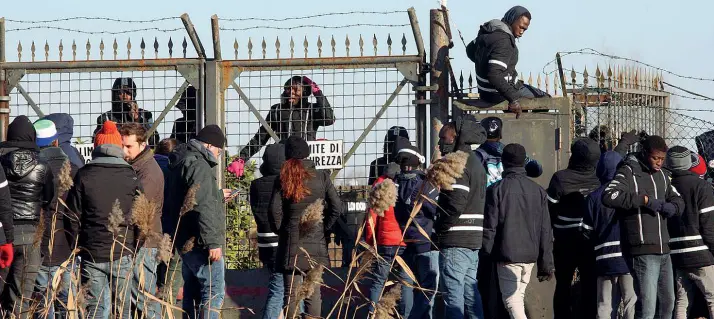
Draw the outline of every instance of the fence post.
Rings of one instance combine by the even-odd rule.
[[[10,111],[9,104],[10,99],[9,94],[7,91],[7,86],[6,71],[0,68],[0,141],[6,141],[6,133],[9,122],[9,115]],[[0,20],[0,63],[6,62],[5,39],[6,34],[5,23],[5,19],[3,16]]]
[[[446,30],[444,16],[444,12],[440,9],[432,9],[430,12],[430,59],[431,67],[430,86],[439,85],[436,90],[431,92],[430,114],[432,121],[437,120],[442,123],[449,122],[449,96],[448,92],[449,84],[447,64],[449,48],[449,39]],[[432,124],[431,133],[431,143],[432,149],[438,142],[438,133]]]
[[[205,68],[205,124],[209,125],[213,124],[218,125],[225,133],[225,93],[223,89],[222,80],[223,68],[221,62],[211,60],[205,62],[206,67]],[[223,175],[225,164],[225,160],[219,160],[217,167],[218,174],[217,175],[219,185],[223,185],[224,179]]]
[[[408,9],[408,15],[416,44],[418,53],[421,59],[421,63],[419,67],[418,84],[417,82],[415,91],[416,123],[416,138],[417,146],[425,156],[431,153],[433,145],[429,146],[427,139],[428,134],[427,131],[428,121],[426,101],[426,90],[423,88],[427,85],[425,65],[426,61],[425,50],[420,28],[415,9],[412,7]]]

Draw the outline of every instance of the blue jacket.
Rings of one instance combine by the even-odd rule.
[[[504,144],[500,142],[490,141],[486,141],[475,150],[475,153],[480,156],[481,161],[487,172],[487,187],[500,180],[504,169],[501,160]],[[541,164],[536,160],[526,157],[526,174],[528,177],[535,178],[539,177],[543,172]]]
[[[55,124],[58,135],[59,146],[67,156],[72,164],[76,165],[78,169],[84,166],[85,162],[79,151],[75,147],[71,145],[71,140],[73,137],[74,120],[69,114],[63,113],[55,113],[47,115],[43,118],[51,121]]]
[[[423,201],[422,207],[416,214],[413,221],[406,230],[404,240],[407,244],[407,249],[413,249],[417,253],[423,253],[431,250],[431,246],[429,238],[424,236],[415,224],[418,224],[425,233],[431,236],[436,213],[436,202],[439,192],[431,185],[427,183],[423,192],[428,199]],[[397,200],[394,209],[395,216],[402,229],[405,227],[416,202],[419,191],[425,182],[425,176],[423,172],[414,170],[400,173],[394,178],[398,188]]]
[[[597,189],[588,195],[586,202],[586,212],[583,218],[581,228],[587,238],[589,238],[595,253],[596,272],[598,276],[610,276],[628,274],[629,270],[623,257],[620,242],[620,230],[619,219],[616,215],[616,210],[604,206],[601,200],[603,192],[611,180],[614,179],[618,166],[623,159],[621,155],[613,151],[607,151],[601,158],[597,166],[596,173],[602,185]]]

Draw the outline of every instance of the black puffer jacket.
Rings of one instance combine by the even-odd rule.
[[[580,228],[583,217],[586,212],[586,197],[600,186],[600,181],[596,174],[596,168],[600,155],[600,149],[598,143],[590,139],[580,139],[571,146],[571,155],[567,169],[556,172],[553,176],[547,190],[551,220],[554,230],[554,236],[556,240],[569,241],[582,239]]]
[[[463,175],[456,180],[452,190],[441,190],[438,199],[438,207],[442,208],[437,213],[437,219],[434,224],[434,232],[433,241],[440,249],[452,247],[475,249],[480,249],[482,245],[483,224],[486,187],[487,182],[486,171],[480,160],[471,149],[470,145],[483,143],[486,139],[485,129],[478,122],[467,119],[463,119],[461,124],[457,124],[457,137],[456,150],[468,153],[468,158]]]
[[[131,166],[123,160],[123,152],[118,146],[106,144],[94,149],[92,155],[93,159],[76,173],[74,184],[67,195],[67,204],[70,211],[79,214],[78,218],[73,218],[68,231],[73,237],[78,236],[78,246],[81,250],[80,256],[84,259],[98,263],[109,262],[131,254],[131,250],[121,247],[135,247],[134,234],[134,227],[131,223],[131,210],[134,199],[142,190],[138,177]],[[124,219],[119,225],[115,236],[110,230],[110,216],[117,201]],[[114,247],[114,255],[110,254]]]
[[[74,238],[68,238],[68,233],[64,230],[71,227],[70,223],[70,219],[66,216],[68,213],[65,206],[59,203],[58,198],[66,200],[66,194],[59,194],[57,190],[59,186],[59,180],[63,166],[70,161],[67,155],[58,147],[47,147],[40,150],[40,158],[48,163],[54,176],[54,184],[57,195],[50,205],[50,209],[44,213],[45,227],[41,248],[43,259],[42,263],[46,266],[58,266],[70,256],[72,250],[70,243],[74,243]],[[70,163],[70,176],[73,180],[78,170],[76,165]],[[50,252],[49,245],[50,241],[54,244]],[[51,238],[54,232],[54,239]]]
[[[329,266],[329,259],[325,234],[334,224],[343,210],[343,205],[339,197],[327,171],[317,171],[313,162],[309,160],[303,160],[303,164],[313,177],[305,183],[311,194],[299,202],[295,203],[291,200],[282,198],[279,180],[275,183],[276,187],[269,211],[273,214],[273,224],[278,229],[272,229],[279,234],[279,242],[276,265],[278,271],[291,272],[296,267],[304,272],[311,268],[309,260],[301,248],[309,254],[309,258],[323,265]],[[326,201],[323,222],[323,229],[318,229],[307,234],[300,234],[300,221],[307,207],[318,200]]]
[[[281,167],[285,160],[285,149],[283,144],[270,144],[265,150],[263,157],[263,162],[260,167],[261,177],[251,182],[250,189],[250,200],[251,210],[255,219],[257,227],[257,234],[259,257],[264,266],[269,268],[273,268],[278,245],[278,235],[272,231],[273,228],[278,229],[275,225],[271,225],[271,221],[269,209],[275,187],[275,184],[279,177]]]
[[[685,209],[685,204],[670,179],[670,174],[662,170],[657,171],[650,168],[643,160],[644,156],[641,152],[636,155],[629,156],[618,169],[615,179],[610,182],[603,193],[602,200],[605,206],[616,209],[621,221],[620,225],[622,234],[621,241],[623,251],[633,256],[651,254],[666,254],[670,252],[668,243],[670,238],[667,226],[666,216],[661,211],[654,211],[645,204],[645,195],[651,200],[664,200],[673,215],[681,215]]]
[[[714,215],[714,193],[710,184],[691,171],[672,171],[672,184],[680,193],[685,203],[685,209],[683,215],[668,219],[668,227],[670,238],[669,243],[671,250],[671,257],[673,265],[677,268],[697,268],[714,265]]]
[[[516,81],[517,77],[516,66],[519,58],[519,54],[515,39],[509,26],[500,20],[491,20],[481,26],[477,38],[468,44],[466,49],[467,55],[475,64],[478,89],[481,98],[489,102],[498,103],[505,99],[511,102],[518,99],[518,91],[523,85],[521,81]]]
[[[11,194],[15,225],[24,224],[37,224],[41,214],[41,210],[49,210],[54,196],[53,175],[49,165],[44,161],[40,160],[38,151],[33,149],[13,148],[1,148],[2,156],[0,160],[8,180]]]

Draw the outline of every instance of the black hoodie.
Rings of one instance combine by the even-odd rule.
[[[457,123],[457,142],[455,146],[455,151],[463,151],[469,154],[463,175],[454,182],[451,190],[442,189],[438,198],[438,207],[440,207],[434,226],[434,232],[433,241],[440,249],[452,247],[474,249],[480,249],[482,244],[483,224],[486,187],[486,170],[476,155],[471,149],[470,145],[483,143],[486,139],[486,132],[479,122],[466,118],[460,119],[461,123]]]
[[[571,147],[571,155],[567,169],[554,173],[547,190],[551,219],[554,229],[554,236],[557,240],[561,238],[566,239],[581,238],[580,227],[583,217],[586,212],[585,197],[600,186],[600,181],[596,174],[596,167],[601,154],[598,143],[588,138],[583,138],[575,142]]]
[[[197,118],[197,91],[193,86],[189,86],[183,94],[180,100],[176,106],[182,113],[183,117],[175,120],[170,138],[174,138],[180,143],[186,143],[193,138],[195,138],[197,132],[196,128]]]
[[[383,151],[384,155],[376,159],[370,163],[370,170],[369,174],[368,185],[373,185],[376,180],[385,173],[385,169],[387,168],[388,164],[394,162],[395,156],[397,155],[396,142],[399,137],[403,137],[409,140],[409,135],[407,129],[401,126],[391,126],[384,138]]]
[[[284,144],[272,144],[267,146],[263,155],[263,162],[260,167],[261,178],[256,179],[251,182],[250,189],[250,201],[251,209],[257,224],[259,257],[262,263],[269,268],[273,268],[278,244],[278,235],[273,232],[271,228],[277,228],[276,224],[271,227],[269,216],[270,215],[269,208],[271,201],[275,184],[278,180],[281,168],[285,160],[285,149]]]
[[[112,89],[112,103],[111,110],[104,113],[97,117],[97,126],[94,131],[93,136],[99,132],[104,122],[108,120],[115,122],[118,127],[126,123],[135,122],[135,120],[130,116],[131,104],[120,100],[119,96],[120,92],[125,91],[130,93],[132,100],[136,100],[137,92],[137,88],[132,78],[117,78],[114,83]],[[152,112],[140,108],[138,109],[139,117],[137,122],[141,124],[148,130],[153,124]],[[147,141],[152,148],[158,144],[160,140],[157,130]]]

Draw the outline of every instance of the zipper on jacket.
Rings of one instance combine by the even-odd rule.
[[[662,233],[661,228],[661,224],[660,213],[656,211],[656,216],[658,223],[658,232],[660,249],[660,253],[663,253]],[[655,199],[659,199],[658,198],[657,186],[652,174],[650,176],[653,184],[655,195]],[[665,187],[666,185],[666,180],[665,182]]]
[[[637,213],[638,218],[639,234],[640,240],[640,244],[644,244],[644,240],[642,223],[642,219],[641,208],[639,207],[637,208],[638,214]],[[633,180],[635,188],[635,192],[638,196],[639,194],[639,189],[635,174],[631,167],[627,166],[625,167],[628,167],[633,175]]]

